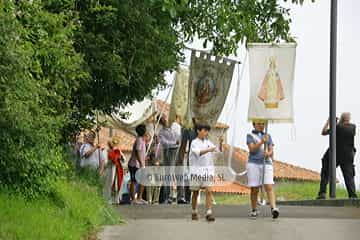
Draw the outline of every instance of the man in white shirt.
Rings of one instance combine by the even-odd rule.
[[[176,115],[176,119],[171,125],[171,129],[173,132],[174,136],[176,139],[176,141],[180,143],[180,142],[182,138],[182,134],[181,133],[182,129],[181,124],[181,117],[178,115]]]
[[[197,210],[197,201],[200,188],[206,190],[206,220],[210,222],[215,220],[214,216],[213,216],[211,207],[212,205],[212,199],[211,186],[213,181],[215,181],[215,173],[213,157],[213,153],[216,152],[222,151],[222,142],[220,139],[220,148],[218,149],[211,141],[207,139],[208,134],[210,130],[210,126],[206,124],[197,124],[196,129],[197,134],[197,138],[193,140],[190,147],[190,151],[189,162],[191,175],[190,176],[190,188],[192,191],[192,220],[198,220],[199,218]]]
[[[163,154],[164,158],[163,160],[163,164],[165,168],[165,172],[166,176],[174,176],[174,168],[176,164],[176,158],[180,141],[179,140],[175,133],[169,125],[166,117],[162,115],[159,122],[162,128],[159,130],[158,137],[163,150]],[[173,185],[173,181],[169,181],[165,183],[163,196],[166,204],[172,204],[173,200],[170,195],[171,191],[169,187]],[[168,179],[173,179],[169,177]]]
[[[94,146],[94,142],[96,135],[95,131],[91,131],[85,135],[85,143],[81,146],[80,151],[80,167],[85,168],[83,167],[88,167],[96,169],[99,169],[100,176],[102,174],[105,161],[105,158],[102,152],[99,144],[95,145]]]

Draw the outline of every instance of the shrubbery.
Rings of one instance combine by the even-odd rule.
[[[39,239],[54,240],[62,239],[71,240],[77,240],[82,239],[91,232],[94,233],[99,226],[106,224],[118,224],[120,221],[117,215],[113,211],[97,193],[97,189],[81,182],[75,181],[60,181],[55,184],[54,193],[40,199],[33,199],[29,200],[24,198],[20,195],[5,191],[0,192],[0,239],[13,240]]]
[[[0,133],[0,186],[20,192],[28,197],[35,197],[41,194],[47,194],[52,191],[55,182],[64,175],[66,168],[60,143],[62,138],[62,130],[70,120],[69,116],[73,111],[70,99],[73,92],[86,74],[82,75],[81,66],[82,61],[80,55],[73,50],[72,43],[72,23],[66,23],[66,14],[53,14],[43,10],[36,0],[33,4],[24,4],[17,6],[11,1],[0,1]]]

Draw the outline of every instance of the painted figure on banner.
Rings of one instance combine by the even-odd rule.
[[[203,75],[197,83],[196,86],[196,96],[197,102],[201,104],[205,104],[209,102],[216,94],[216,89],[215,82],[213,78],[209,73],[208,71],[205,71]]]
[[[285,99],[284,89],[279,75],[277,71],[276,64],[276,58],[273,56],[269,58],[269,67],[262,83],[258,94],[258,98],[262,101],[264,102],[266,108],[269,109],[277,109],[280,101]]]

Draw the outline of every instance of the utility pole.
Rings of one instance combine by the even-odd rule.
[[[330,95],[329,93],[330,99],[330,162],[329,167],[330,167],[329,171],[330,175],[330,198],[336,198],[336,127],[337,123],[336,116],[336,83],[337,49],[337,0],[331,0],[331,19],[330,42]]]

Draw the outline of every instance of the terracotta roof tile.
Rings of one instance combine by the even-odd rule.
[[[230,127],[226,124],[222,123],[218,122],[219,123],[216,123],[214,127],[220,129],[227,129]]]
[[[313,181],[320,181],[320,175],[318,172],[297,166],[280,161],[274,160],[273,164],[274,168],[274,178],[280,180],[292,180]],[[248,152],[242,149],[234,147],[233,150],[233,159],[236,161],[233,161],[232,166],[234,169],[239,168],[244,169],[248,159]],[[225,152],[228,152],[230,147],[229,145],[224,145]]]
[[[135,140],[135,136],[134,136],[127,132],[121,129],[112,129],[112,136],[117,136],[121,139],[120,143],[120,147],[123,152],[131,152],[132,150],[133,144]],[[108,141],[112,139],[109,128],[103,127],[100,131],[100,143],[102,146],[106,146]]]
[[[250,193],[250,191],[249,187],[246,186],[238,183],[236,182],[224,182],[224,184],[222,185],[216,186],[212,186],[211,188],[212,192],[221,193],[237,194],[242,195],[246,195]]]
[[[115,131],[116,131],[115,135],[120,137],[121,141],[121,146],[120,146],[123,152],[131,152],[132,150],[133,145],[135,141],[135,136],[132,135],[120,129],[116,129]]]

